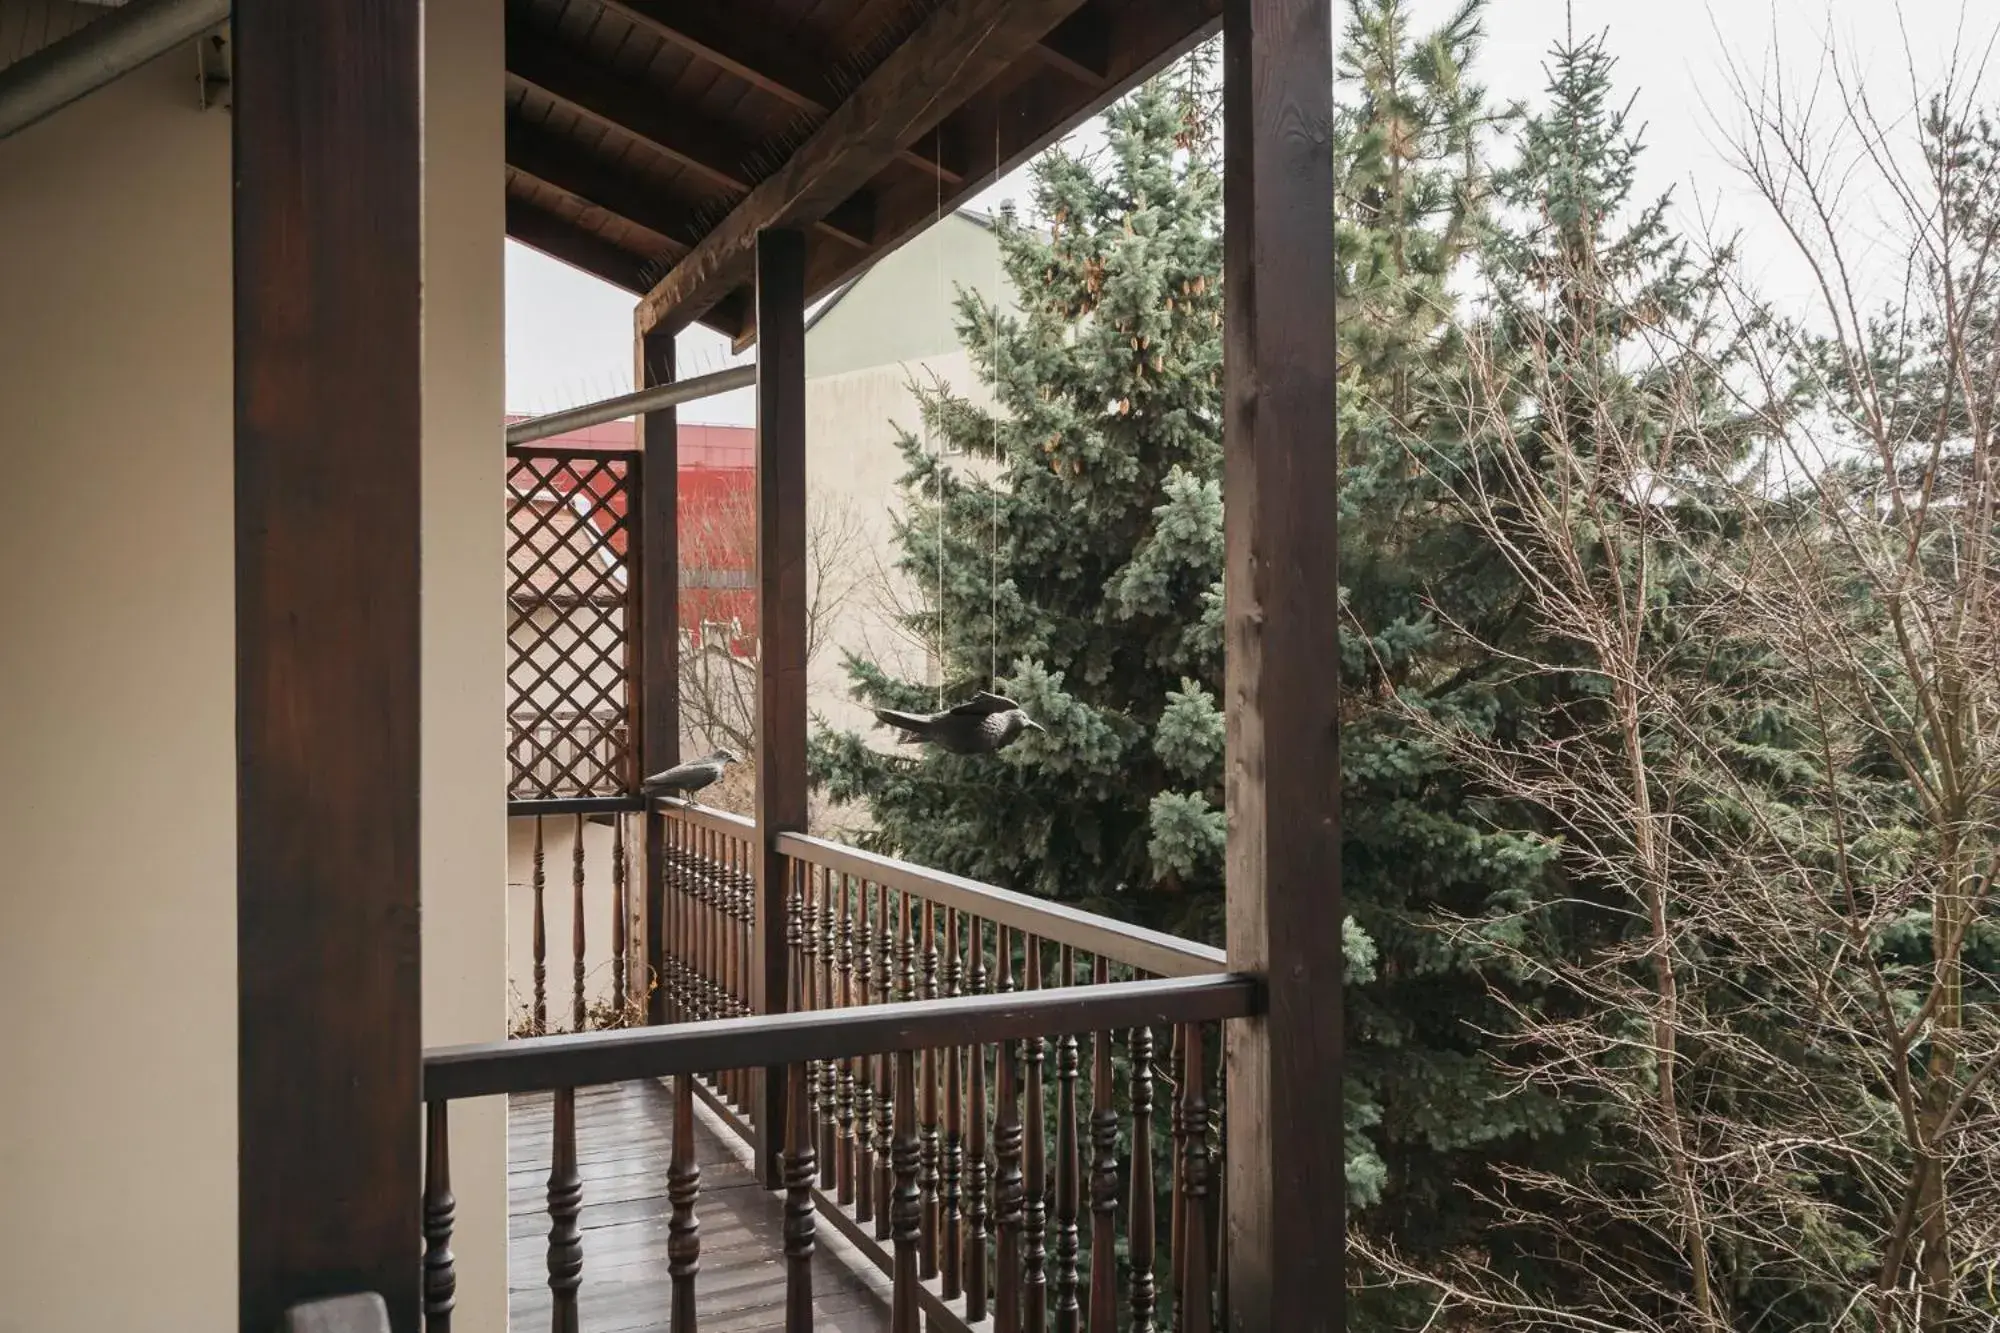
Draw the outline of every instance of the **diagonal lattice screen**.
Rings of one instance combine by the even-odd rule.
[[[639,475],[637,457],[603,452],[523,449],[510,450],[507,483],[509,641],[507,742],[510,761],[510,801],[625,795],[635,789],[631,627],[637,624],[636,533]]]

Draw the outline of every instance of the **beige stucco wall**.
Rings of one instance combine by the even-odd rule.
[[[487,0],[426,0],[426,214],[422,821],[424,1033],[427,1046],[502,1039],[506,1031],[506,770],[502,734],[505,619],[504,529],[494,518],[504,487],[504,320],[503,9]],[[458,1326],[472,1331],[506,1328],[505,1104],[491,1099],[453,1108],[453,1180],[457,1198]]]
[[[858,535],[844,558],[851,568],[834,568],[831,561],[815,561],[814,577],[854,582],[808,666],[809,706],[835,728],[870,731],[873,715],[851,699],[843,654],[851,651],[910,678],[927,678],[931,653],[898,622],[899,612],[915,604],[914,591],[895,567],[894,516],[900,509],[904,459],[897,443],[900,428],[922,436],[922,422],[912,383],[930,383],[935,375],[978,402],[988,398],[972,373],[967,354],[960,351],[811,378],[807,384],[807,465],[809,502],[820,512],[813,521],[853,523]]]
[[[166,59],[0,145],[0,844],[8,850],[0,879],[0,1181],[0,1329],[10,1333],[231,1327],[235,1305],[236,1204],[235,888],[229,118],[190,106],[189,59]]]
[[[988,293],[1006,290],[997,243],[988,225],[953,213],[872,267],[815,322],[807,337],[808,486],[817,521],[852,523],[858,533],[847,557],[852,569],[814,568],[819,577],[856,581],[808,668],[811,709],[836,728],[858,730],[883,746],[894,747],[894,735],[874,728],[871,713],[851,699],[843,652],[854,652],[910,679],[927,679],[932,671],[930,651],[898,624],[898,614],[916,603],[908,580],[894,570],[893,516],[901,507],[902,454],[896,443],[900,429],[924,434],[915,387],[943,383],[980,406],[993,401],[957,337],[955,301],[959,289]]]
[[[234,1326],[236,1248],[235,866],[229,116],[191,105],[191,56],[175,53],[0,145],[0,843],[8,849],[0,884],[0,1181],[0,1333],[221,1329]],[[424,819],[426,1038],[433,1043],[500,1036],[505,1012],[504,832],[500,757],[501,535],[493,520],[501,465],[501,11],[478,0],[431,0],[425,580]],[[462,1326],[504,1328],[504,1117],[489,1104],[458,1116],[454,1143]]]
[[[568,815],[543,818],[543,905],[545,933],[545,1001],[549,1030],[573,1030],[576,820]],[[614,829],[588,819],[583,823],[584,873],[585,996],[587,1005],[610,1004],[615,997],[613,961],[617,926]],[[523,817],[508,820],[506,884],[510,1021],[518,1025],[530,1018],[533,1003],[534,839],[536,819]],[[637,817],[627,820],[627,939],[643,958],[643,829]]]

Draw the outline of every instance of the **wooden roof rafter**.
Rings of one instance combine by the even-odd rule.
[[[779,226],[807,232],[807,289],[822,296],[1102,107],[1109,98],[1184,51],[1218,25],[1222,0],[734,0],[726,7],[659,0],[508,0],[509,232],[518,239],[643,296],[635,320],[641,332],[702,322],[747,345],[755,332],[749,260],[757,230]]]
[[[518,32],[508,35],[506,62],[508,78],[534,90],[583,119],[638,143],[705,180],[711,188],[737,197],[751,190],[757,176],[750,166],[758,149],[727,125],[710,121],[696,111],[676,105],[652,88],[625,77],[608,73],[552,40]],[[816,224],[825,235],[858,249],[867,249],[871,240],[873,213],[871,198],[858,196]],[[688,205],[684,227],[696,226],[699,208]],[[647,187],[635,183],[614,188],[623,193]],[[543,174],[524,167],[532,176]]]
[[[603,209],[658,237],[668,253],[686,253],[695,239],[699,204],[697,200],[678,198],[636,179],[592,156],[578,151],[563,137],[510,117],[505,130],[507,166],[577,201],[581,205]]]
[[[861,189],[910,143],[919,139],[1039,44],[1042,37],[1080,8],[1084,0],[945,0],[913,34],[874,69],[772,176],[763,181],[658,282],[641,304],[636,317],[639,330],[692,323],[749,278],[759,231],[807,224]],[[942,193],[946,183],[939,177],[934,190]],[[750,330],[736,329],[733,334],[742,340]]]
[[[660,0],[593,0],[599,7],[778,100],[813,121],[823,121],[841,101],[836,73],[853,58],[845,53],[824,57],[806,55],[724,24],[712,7],[662,4]],[[941,175],[952,184],[963,183],[963,172],[947,160],[913,147],[896,154],[906,165],[928,175]]]
[[[612,243],[590,231],[581,228],[526,199],[510,195],[505,206],[507,235],[579,270],[636,295],[643,295],[650,285],[645,278],[649,260]]]

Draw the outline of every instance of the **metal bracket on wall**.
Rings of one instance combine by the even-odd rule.
[[[205,111],[217,107],[233,111],[232,80],[232,50],[229,24],[225,24],[195,40],[197,62],[197,89],[200,108]]]

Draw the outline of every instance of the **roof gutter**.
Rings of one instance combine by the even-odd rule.
[[[0,70],[0,140],[20,131],[229,19],[231,0],[133,0],[72,34]]]

